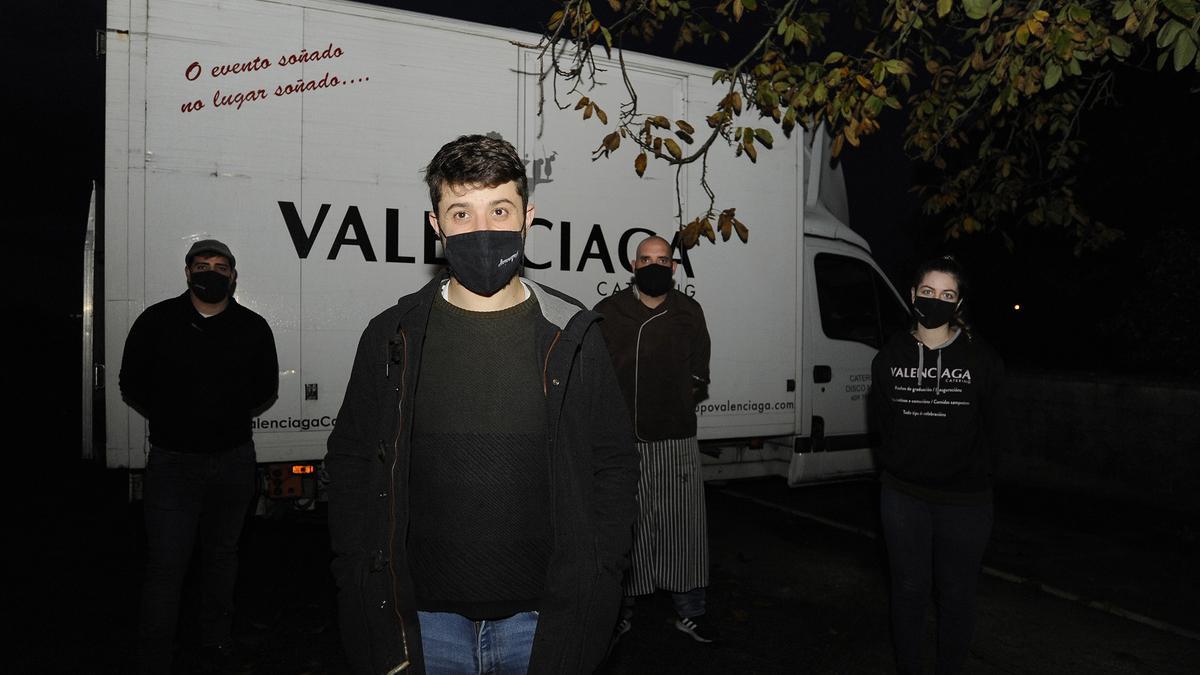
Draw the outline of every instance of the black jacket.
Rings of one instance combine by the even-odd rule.
[[[638,461],[629,425],[605,346],[595,323],[599,317],[552,290],[528,282],[542,310],[535,337],[543,360],[552,501],[553,550],[530,661],[529,673],[584,673],[593,671],[603,658],[617,615],[636,507]],[[361,337],[342,409],[328,443],[329,517],[343,641],[355,673],[386,673],[409,661],[408,673],[424,673],[420,638],[406,556],[409,469],[414,396],[420,372],[422,344],[433,299],[444,279],[436,279],[371,320]]]
[[[697,435],[695,405],[706,397],[709,378],[710,341],[703,312],[698,302],[675,289],[670,291],[662,304],[653,309],[644,306],[631,286],[599,302],[594,309],[606,317],[601,325],[625,400],[634,421],[634,432],[640,441],[687,438]]]
[[[997,354],[979,339],[960,331],[949,343],[937,349],[930,349],[909,333],[897,333],[887,342],[872,362],[872,401],[882,443],[877,456],[884,483],[920,497],[937,501],[965,501],[966,495],[979,495],[990,490],[990,478],[1001,437],[1002,391],[1005,367]]]
[[[152,445],[175,451],[214,452],[229,449],[252,440],[252,417],[275,399],[278,386],[278,362],[272,331],[262,317],[231,299],[224,311],[206,319],[195,310],[188,290],[181,295],[152,305],[136,319],[127,337],[118,379],[123,398],[149,419],[149,439]]]

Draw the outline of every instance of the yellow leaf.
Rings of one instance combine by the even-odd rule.
[[[575,110],[579,110],[585,108],[590,102],[588,97],[584,96],[579,100],[574,108]]]
[[[681,235],[682,242],[685,249],[693,248],[697,244],[700,232],[700,223],[698,219],[691,222],[683,228]]]
[[[595,110],[597,117],[601,122],[602,124],[606,125],[608,120],[606,114],[598,105],[594,105]]]
[[[731,218],[728,214],[728,212],[722,212],[718,219],[718,223],[716,228],[722,237],[722,241],[728,241],[728,240],[732,234],[732,225]]]
[[[740,240],[744,243],[748,243],[748,227],[736,219],[733,219],[733,224],[736,232]]]
[[[853,122],[846,124],[843,130],[843,133],[847,141],[851,143],[852,146],[857,147],[861,144],[857,134],[857,131]]]
[[[1015,40],[1016,44],[1023,46],[1027,44],[1029,39],[1029,29],[1023,24],[1018,27],[1015,33]]]
[[[677,120],[676,124],[680,130],[690,135],[695,133],[694,127],[687,122],[683,120]]]
[[[950,10],[952,6],[952,0],[938,0],[937,5],[937,17],[944,17]]]
[[[663,142],[671,156],[677,160],[682,157],[682,153],[680,147],[672,138],[663,139]]]

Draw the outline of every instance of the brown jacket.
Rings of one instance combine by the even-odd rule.
[[[635,433],[639,441],[687,438],[696,435],[695,405],[708,396],[710,341],[702,309],[695,300],[673,288],[658,308],[650,309],[641,302],[634,287],[630,286],[601,301],[594,309],[605,317],[600,325],[612,357],[619,384],[633,419]]]

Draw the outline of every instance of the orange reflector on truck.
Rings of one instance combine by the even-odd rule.
[[[291,473],[296,475],[309,474],[313,474],[316,468],[312,465],[292,465],[291,469]]]

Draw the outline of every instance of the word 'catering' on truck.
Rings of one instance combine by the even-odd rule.
[[[443,143],[462,133],[496,133],[513,142],[526,159],[538,217],[528,233],[526,273],[591,305],[630,283],[633,246],[650,232],[673,238],[677,209],[674,170],[653,162],[641,179],[622,161],[591,161],[603,125],[551,105],[538,117],[540,59],[533,35],[338,0],[111,0],[106,31],[106,159],[103,208],[103,320],[105,460],[110,467],[144,468],[148,448],[145,420],[121,401],[116,380],[127,330],[144,307],[181,292],[183,251],[196,239],[218,237],[238,253],[238,301],[265,317],[274,331],[280,359],[280,399],[254,422],[259,461],[268,465],[268,492],[273,496],[314,497],[315,473],[342,400],[359,333],[371,315],[427,281],[443,263],[439,243],[424,223],[429,200],[420,169]],[[734,161],[711,162],[708,179],[724,204],[737,206],[739,219],[752,224],[750,240],[678,251],[677,287],[702,301],[713,343],[710,398],[697,407],[707,478],[785,475],[792,484],[870,471],[865,403],[871,359],[888,329],[906,322],[905,306],[871,259],[867,243],[845,226],[847,208],[841,172],[830,169],[821,140],[813,143],[800,131],[759,157],[757,167]],[[711,69],[628,53],[624,56],[642,108],[700,122],[724,92],[711,84]],[[602,82],[587,94],[605,110],[620,109],[620,67],[597,56]],[[683,169],[683,212],[693,214],[708,206],[695,166]]]

